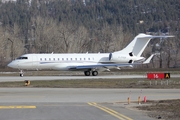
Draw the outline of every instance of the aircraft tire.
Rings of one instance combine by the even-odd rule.
[[[99,75],[98,74],[98,71],[92,71],[92,75],[95,76]]]
[[[23,74],[20,73],[20,77],[23,77]]]
[[[85,76],[90,76],[90,71],[84,71]]]

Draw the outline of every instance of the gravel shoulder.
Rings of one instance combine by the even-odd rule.
[[[147,101],[147,103],[145,105],[139,106],[134,107],[137,108],[139,110],[147,111],[146,112],[150,118],[151,117],[158,119],[169,120],[179,120],[180,118],[180,99],[175,99],[177,100],[168,100],[152,101]]]

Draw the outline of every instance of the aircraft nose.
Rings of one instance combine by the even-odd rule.
[[[6,66],[11,67],[12,67],[12,63],[10,63]]]
[[[14,63],[12,62],[11,62],[6,66],[13,68],[15,67]]]

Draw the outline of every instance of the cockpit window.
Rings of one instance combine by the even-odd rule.
[[[19,59],[28,59],[28,57],[18,57],[20,58],[16,58]]]

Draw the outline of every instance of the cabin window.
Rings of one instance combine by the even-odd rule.
[[[77,58],[74,59],[77,60]]]
[[[71,57],[71,62],[73,60]]]
[[[55,57],[53,60],[55,61]]]
[[[49,58],[49,61],[51,61],[51,58]]]
[[[86,60],[86,58],[83,59]]]
[[[90,58],[87,59],[90,60]]]
[[[42,61],[42,58],[40,58],[40,61]]]
[[[81,58],[80,59],[81,61]]]
[[[68,61],[68,58],[65,59]]]
[[[62,61],[64,61],[64,58],[62,58]]]
[[[58,58],[58,62],[60,59],[61,58]]]
[[[45,60],[46,62],[46,57]]]

